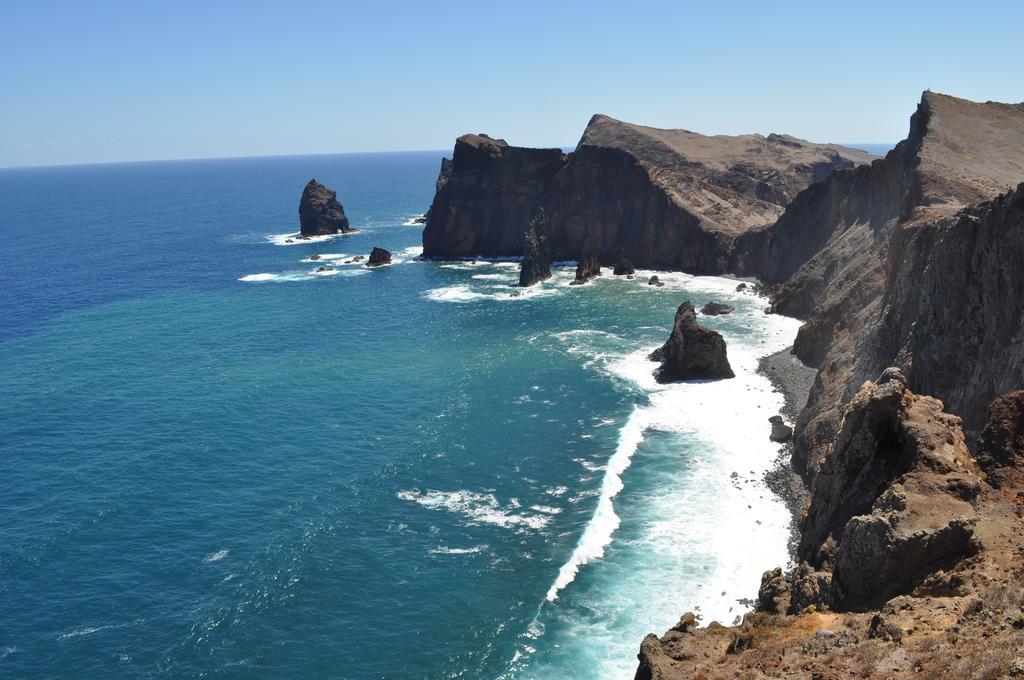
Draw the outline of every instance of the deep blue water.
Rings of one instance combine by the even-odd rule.
[[[734,282],[669,275],[664,289],[611,277],[570,289],[571,270],[521,296],[514,296],[515,263],[435,263],[416,259],[421,230],[404,224],[430,204],[440,152],[173,162],[0,171],[0,658],[0,675],[12,677],[136,677],[553,678],[630,677],[643,633],[663,630],[694,605],[724,620],[739,614],[761,570],[784,561],[788,515],[759,482],[775,453],[763,424],[781,400],[753,370],[757,356],[788,345],[796,323],[762,313],[760,299],[733,291]],[[725,333],[739,378],[728,383],[655,387],[643,354],[664,339],[677,304],[731,299],[739,311],[706,322]],[[336,189],[358,233],[318,243],[276,245],[297,228],[297,198],[311,176]],[[374,271],[342,262],[379,244],[395,253],[395,265]],[[325,261],[338,265],[334,276],[311,275]],[[328,255],[321,263],[302,262],[314,252]]]

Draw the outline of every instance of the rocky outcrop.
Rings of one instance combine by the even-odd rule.
[[[793,429],[785,423],[784,419],[779,414],[768,418],[771,425],[771,432],[769,436],[771,441],[781,443],[788,442],[792,437]]]
[[[807,318],[793,346],[801,360],[820,368],[819,376],[796,426],[794,465],[811,477],[820,454],[835,437],[843,408],[862,383],[892,364],[903,368],[913,390],[939,397],[952,412],[963,417],[970,440],[983,424],[985,406],[998,394],[1020,387],[1009,378],[1024,367],[1024,356],[1010,340],[1019,329],[1021,304],[1022,268],[1011,264],[1021,258],[1021,191],[995,198],[1024,179],[1024,106],[988,102],[981,104],[926,91],[911,121],[909,136],[884,158],[851,170],[842,170],[802,192],[774,225],[738,237],[729,262],[737,273],[755,275],[776,286],[772,294],[773,311]],[[997,348],[1009,348],[1005,365],[977,359]]]
[[[1024,479],[1024,391],[1016,391],[999,396],[993,400],[989,408],[987,422],[978,441],[976,456],[977,462],[987,475],[989,482],[999,488],[1015,478]]]
[[[628,259],[624,258],[620,258],[613,267],[613,275],[620,276],[626,276],[635,274],[635,268],[632,262]]]
[[[300,230],[302,236],[310,236],[329,235],[354,231],[351,227],[341,204],[337,201],[336,192],[319,183],[315,179],[311,179],[304,189],[299,206]]]
[[[648,285],[659,287],[663,287],[665,285],[660,279],[657,275],[652,275],[648,280]]]
[[[702,326],[697,322],[696,313],[692,304],[688,300],[678,307],[671,333],[665,344],[650,355],[650,359],[661,363],[655,374],[657,381],[663,383],[683,380],[700,379],[716,380],[735,377],[728,361],[725,341],[720,334]]]
[[[391,264],[392,260],[392,255],[388,250],[378,247],[374,247],[371,252],[367,262],[367,267],[376,267],[384,265]]]
[[[524,233],[541,204],[541,197],[555,175],[565,166],[566,156],[560,149],[533,149],[509,146],[504,140],[491,138],[485,135],[466,135],[457,139],[451,161],[443,164],[423,234],[423,256],[428,257],[453,258],[473,256],[518,256],[522,254]]]
[[[813,566],[833,571],[831,601],[836,608],[864,609],[908,590],[931,572],[977,550],[973,530],[976,514],[971,504],[981,489],[957,417],[944,413],[942,403],[934,398],[916,395],[906,387],[906,379],[897,368],[889,368],[875,383],[867,382],[850,403],[837,438],[814,479],[808,508],[800,523],[799,558]]]
[[[708,302],[702,307],[701,312],[702,314],[715,316],[729,314],[735,311],[735,307],[721,303],[715,302]]]
[[[451,164],[443,167],[424,233],[424,254],[429,257],[457,257],[475,254],[494,256],[517,256],[529,219],[540,206],[546,208],[553,259],[568,260],[587,252],[608,263],[624,257],[637,266],[685,270],[695,273],[722,273],[727,265],[729,248],[737,234],[773,223],[796,193],[836,169],[870,161],[870,154],[833,145],[814,144],[783,135],[705,136],[685,130],[665,130],[634,125],[596,114],[590,121],[575,151],[567,157],[556,149],[525,149],[479,135],[468,135],[458,139]]]
[[[575,277],[570,285],[582,285],[594,277],[601,275],[601,265],[595,255],[581,255],[577,261],[577,267]]]
[[[531,222],[525,236],[524,254],[520,267],[519,287],[528,287],[551,277],[551,258],[546,229],[546,222],[543,209],[539,209],[537,216]]]

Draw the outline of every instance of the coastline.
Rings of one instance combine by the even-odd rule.
[[[802,362],[793,354],[791,345],[785,349],[759,358],[757,373],[767,378],[776,390],[783,395],[784,403],[781,413],[791,427],[806,402],[818,371]],[[809,498],[808,490],[800,477],[792,467],[791,462],[793,443],[791,438],[782,447],[771,469],[766,473],[764,480],[769,489],[783,501],[792,516],[787,546],[790,557],[794,562],[800,538],[798,520],[801,510]]]

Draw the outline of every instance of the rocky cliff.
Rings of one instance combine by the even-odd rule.
[[[345,214],[342,205],[337,201],[336,193],[312,178],[304,189],[299,206],[300,227],[301,235],[306,236],[328,235],[353,231]]]
[[[471,134],[460,137],[456,142],[451,161],[442,163],[435,196],[429,210],[423,234],[423,256],[429,257],[518,256],[522,254],[524,234],[540,205],[541,197],[553,178],[565,166],[566,156],[560,149],[533,149],[509,146],[504,140]]]
[[[551,259],[546,227],[545,212],[541,208],[530,224],[525,235],[523,258],[521,262],[519,283],[520,287],[528,287],[551,277]]]
[[[872,165],[840,171],[800,193],[775,224],[739,235],[730,254],[730,268],[771,282],[774,310],[807,317],[795,344],[796,354],[820,368],[810,396],[796,424],[794,463],[810,485],[810,499],[800,519],[799,565],[792,573],[766,572],[759,595],[759,610],[736,628],[678,626],[663,637],[648,636],[641,648],[638,678],[846,676],[889,677],[921,672],[942,677],[994,677],[1024,672],[1024,656],[1017,643],[1024,623],[1020,565],[1024,446],[1020,389],[1024,383],[1024,184],[1024,105],[971,102],[926,91],[911,121],[909,137]],[[968,452],[976,438],[977,464]]]
[[[731,243],[742,232],[774,223],[790,200],[811,183],[830,175],[836,168],[851,168],[874,158],[863,152],[833,145],[815,144],[784,135],[706,136],[684,130],[665,130],[634,125],[597,114],[592,118],[574,152],[567,157],[556,149],[526,149],[474,134],[457,139],[451,163],[443,167],[424,233],[424,254],[432,257],[511,256],[520,254],[523,233],[536,211],[543,206],[547,214],[553,259],[572,260],[585,253],[608,265],[624,257],[637,265],[717,274],[726,270]]]

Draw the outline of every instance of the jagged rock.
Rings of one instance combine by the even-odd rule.
[[[784,575],[781,568],[777,568],[762,573],[760,588],[758,592],[758,601],[757,610],[769,613],[783,613],[789,609],[791,597],[790,584]]]
[[[1024,475],[1024,391],[1017,391],[998,396],[989,406],[988,421],[979,439],[976,458],[979,465],[988,475],[988,481],[998,488],[1009,478]]]
[[[367,267],[375,267],[390,264],[392,260],[392,255],[388,250],[378,247],[374,247],[367,261]]]
[[[551,261],[550,250],[546,230],[546,223],[543,208],[541,208],[531,222],[524,239],[524,255],[520,267],[519,287],[528,287],[551,277]]]
[[[577,261],[577,266],[575,278],[570,285],[582,285],[594,277],[601,275],[601,266],[596,256],[584,254],[580,256]]]
[[[541,206],[540,197],[555,175],[566,163],[566,155],[559,149],[532,149],[510,146],[503,140],[473,134],[460,137],[456,142],[451,162],[443,163],[438,179],[437,188],[423,233],[424,257],[515,256],[522,254],[525,229]]]
[[[650,360],[661,362],[661,366],[654,372],[658,382],[668,382],[693,379],[719,379],[735,377],[728,361],[725,341],[720,334],[702,326],[697,322],[695,310],[690,302],[686,301],[677,309],[673,329],[666,343],[650,355]]]
[[[781,443],[788,442],[792,437],[793,433],[793,429],[785,423],[781,416],[777,415],[768,419],[771,425],[770,441]]]
[[[300,228],[301,234],[305,237],[349,232],[352,231],[342,206],[337,200],[336,193],[312,178],[304,189],[299,206]]]
[[[618,276],[621,275],[632,275],[635,273],[635,269],[631,261],[625,258],[621,258],[616,263],[613,269],[613,274]]]
[[[861,609],[908,590],[932,571],[978,550],[973,534],[976,513],[971,503],[980,489],[957,417],[944,413],[940,400],[915,394],[907,388],[905,376],[897,369],[889,369],[874,383],[868,381],[849,403],[838,438],[821,464],[812,485],[809,506],[800,523],[801,535],[798,556],[813,566],[832,570],[831,599],[837,608]]]
[[[546,209],[553,260],[567,260],[591,252],[607,263],[622,255],[642,267],[689,270],[695,273],[723,273],[732,239],[742,231],[772,223],[796,192],[835,170],[871,160],[871,154],[836,146],[815,144],[782,135],[706,136],[684,130],[656,130],[595,114],[575,150],[568,158],[558,149],[525,149],[479,135],[467,135],[457,140],[452,162],[443,168],[424,232],[424,254],[429,257],[459,257],[477,253],[492,256],[518,256],[526,224],[540,206]]]
[[[648,285],[659,287],[663,287],[665,284],[661,281],[657,275],[652,275],[648,281]]]
[[[701,313],[705,315],[722,315],[729,314],[735,311],[735,307],[716,302],[707,302],[701,310]]]
[[[822,571],[816,571],[803,561],[795,570],[791,579],[791,587],[790,602],[788,610],[791,614],[799,613],[812,606],[819,610],[823,610],[831,607],[831,588],[832,574]]]
[[[741,283],[739,284],[738,284],[735,290],[739,292],[745,291],[748,287],[746,283]]]

